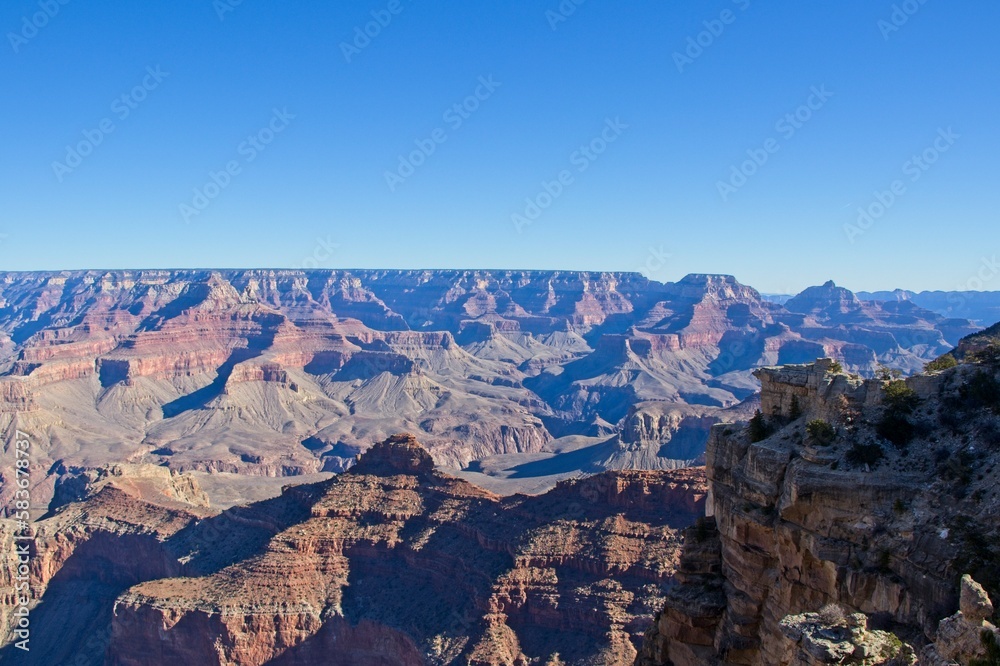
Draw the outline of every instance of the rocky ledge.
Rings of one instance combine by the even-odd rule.
[[[709,483],[708,516],[687,533],[678,587],[670,592],[636,664],[698,666],[725,664],[784,666],[802,663],[884,663],[873,658],[908,658],[907,654],[873,651],[858,661],[846,660],[847,644],[864,635],[872,646],[886,644],[856,614],[868,618],[877,631],[891,632],[927,664],[965,664],[985,650],[979,639],[993,608],[968,599],[1000,594],[1000,369],[991,355],[981,355],[975,361],[905,380],[885,376],[867,381],[844,373],[830,359],[807,365],[760,369],[762,411],[747,426],[716,425],[708,444],[706,472]],[[833,603],[851,620],[831,636],[811,613]],[[987,591],[977,596],[970,581],[960,585],[963,574],[971,574]],[[839,657],[823,662],[828,648]],[[819,661],[802,661],[801,653]]]

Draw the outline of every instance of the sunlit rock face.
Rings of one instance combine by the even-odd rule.
[[[985,591],[964,573],[980,581],[994,596],[1000,592],[1000,493],[1000,373],[994,361],[967,364],[903,381],[863,380],[845,374],[828,359],[808,365],[761,369],[763,430],[735,425],[715,425],[708,446],[705,469],[709,484],[708,521],[688,533],[680,568],[681,585],[671,591],[636,663],[644,665],[876,663],[909,664],[908,659],[945,650],[934,664],[966,661],[993,612]],[[813,614],[831,604],[843,609],[843,618],[861,614],[862,620],[828,629]],[[895,653],[884,630],[895,634],[913,650]]]
[[[39,640],[26,659],[17,653],[18,663],[57,664],[77,658],[117,665],[164,664],[328,664],[333,653],[346,663],[423,664],[523,664],[548,662],[557,652],[562,664],[631,664],[652,617],[673,582],[681,545],[680,531],[703,513],[706,490],[703,469],[609,472],[561,484],[544,495],[501,497],[435,470],[429,454],[413,436],[400,433],[372,446],[348,472],[321,483],[289,487],[277,498],[220,513],[187,503],[168,491],[181,485],[175,480],[128,475],[142,470],[119,469],[93,481],[88,497],[68,504],[37,524],[36,553],[31,566],[34,637],[61,636],[62,640]],[[4,637],[13,622],[14,599],[0,598]],[[13,523],[0,522],[0,542],[13,554]],[[0,647],[0,660],[13,659],[15,647]],[[2,567],[7,584],[17,568]]]

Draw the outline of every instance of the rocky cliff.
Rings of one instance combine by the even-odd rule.
[[[281,497],[217,514],[197,507],[182,508],[160,491],[140,500],[132,486],[111,473],[93,482],[91,496],[65,505],[38,523],[32,566],[32,653],[23,656],[10,645],[0,649],[0,660],[19,658],[17,663],[52,664],[75,660],[118,665],[163,664],[327,664],[334,653],[340,663],[526,665],[531,663],[628,664],[634,660],[644,632],[672,581],[681,546],[680,531],[704,511],[706,490],[702,470],[609,472],[562,484],[544,495],[503,498],[436,471],[431,456],[412,436],[399,435],[372,446],[348,472],[322,483],[286,488]],[[0,607],[8,627],[13,599],[2,597]],[[3,522],[0,544],[14,525]]]
[[[722,664],[887,663],[913,663],[908,659],[924,650],[924,663],[938,664],[929,645],[955,644],[947,635],[965,633],[963,665],[971,655],[968,636],[978,636],[988,613],[964,601],[961,610],[974,624],[941,620],[956,612],[971,586],[958,580],[969,573],[995,598],[1000,594],[1000,393],[999,368],[991,362],[970,363],[906,380],[865,380],[843,373],[831,359],[811,365],[760,369],[762,412],[747,427],[715,426],[706,455],[710,491],[706,517],[687,537],[679,574],[682,584],[670,593],[637,663],[683,666]],[[869,646],[872,651],[834,655],[823,661],[830,640]],[[840,609],[840,621],[824,625],[812,614],[830,605]]]

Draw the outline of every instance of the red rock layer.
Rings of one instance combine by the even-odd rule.
[[[450,663],[521,664],[559,654],[564,663],[630,664],[656,604],[671,582],[680,544],[677,530],[703,511],[705,487],[701,471],[607,473],[562,485],[543,496],[500,498],[465,482],[434,472],[431,458],[411,437],[399,436],[373,448],[353,471],[321,484],[287,489],[282,497],[195,523],[192,515],[138,501],[111,487],[43,522],[33,576],[41,597],[39,643],[38,663],[58,663],[73,647],[43,640],[62,620],[70,640],[85,644],[88,634],[111,636],[107,644],[81,648],[81,654],[96,654],[107,647],[107,663],[119,665],[178,663],[207,664],[324,664],[335,653],[347,663],[400,664]],[[91,596],[96,602],[76,609],[64,602],[72,592]],[[119,596],[111,611],[108,596],[135,579],[147,580]]]

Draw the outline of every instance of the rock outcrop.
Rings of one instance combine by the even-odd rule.
[[[971,576],[966,575],[962,577],[959,612],[941,621],[938,628],[935,642],[924,650],[921,659],[922,666],[951,666],[955,664],[968,664],[974,659],[986,660],[987,650],[984,641],[991,640],[994,647],[993,657],[1000,656],[1000,630],[989,621],[994,617],[994,607],[988,594]]]
[[[832,603],[842,607],[848,618],[862,614],[919,650],[937,639],[947,645],[945,659],[965,659],[978,642],[991,608],[970,581],[963,582],[961,614],[938,623],[959,607],[958,580],[969,572],[995,594],[1000,592],[1000,501],[997,489],[1000,470],[1000,380],[995,365],[969,364],[908,380],[864,380],[844,374],[828,359],[812,365],[761,369],[763,419],[752,429],[722,424],[713,429],[705,462],[709,486],[708,516],[695,539],[689,531],[680,572],[691,571],[668,597],[637,663],[688,666],[723,664],[893,663],[910,655],[875,648],[860,661],[848,661],[849,644],[886,647],[889,637],[870,633],[860,619],[844,625],[834,637],[811,613]]]
[[[157,504],[182,508],[197,507],[208,508],[210,500],[195,478],[188,474],[179,473],[164,467],[150,465],[114,464],[103,468],[78,470],[66,469],[57,470],[61,482],[56,487],[51,508],[54,510],[68,503],[80,501],[96,494],[106,487],[115,487],[139,499],[150,501]]]
[[[175,499],[158,493],[148,502],[135,497],[137,486],[111,474],[88,485],[95,494],[64,506],[39,523],[31,568],[33,648],[25,664],[54,664],[77,658],[114,665],[189,664],[327,664],[332,653],[345,663],[523,665],[548,662],[557,652],[562,664],[631,664],[654,612],[672,583],[680,552],[680,531],[704,511],[706,489],[702,469],[610,472],[563,483],[544,495],[501,497],[436,471],[430,454],[410,435],[395,435],[371,447],[348,472],[323,483],[288,487],[279,498],[217,514],[204,508],[177,509]],[[5,596],[0,604],[8,628],[13,600]],[[15,655],[10,644],[0,649],[0,661]],[[75,596],[89,600],[74,606]]]
[[[791,666],[824,666],[834,664],[848,666],[913,666],[917,661],[913,649],[889,631],[869,631],[869,618],[860,612],[846,616],[840,608],[829,606],[820,612],[786,616],[781,622],[780,627],[783,635],[788,641],[788,650],[782,663]]]

